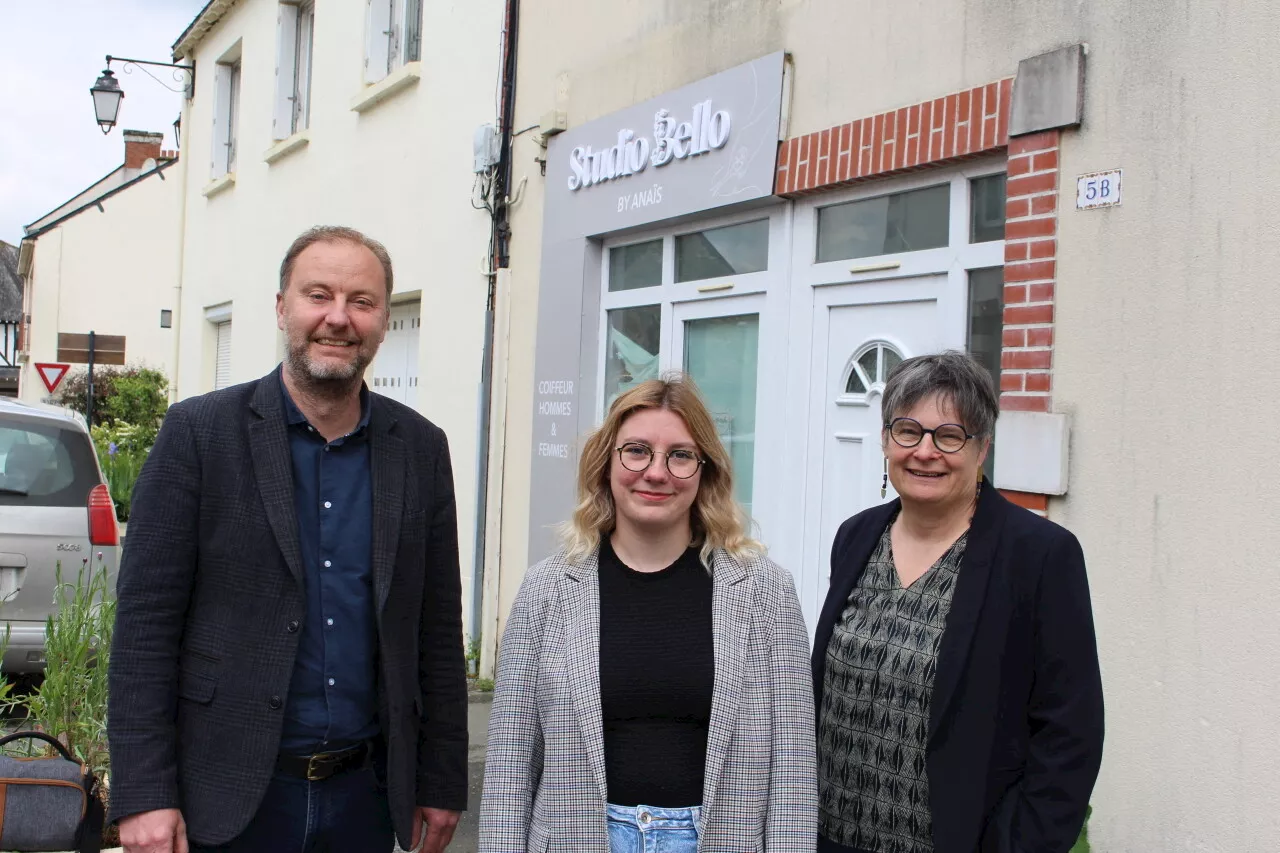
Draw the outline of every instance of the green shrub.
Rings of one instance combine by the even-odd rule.
[[[120,521],[128,521],[133,489],[145,458],[155,440],[168,405],[168,380],[162,372],[139,365],[95,367],[92,430],[95,447]],[[81,368],[65,377],[55,398],[57,403],[86,415],[88,368]]]
[[[111,495],[116,507],[117,518],[123,523],[129,520],[133,490],[154,438],[154,433],[134,425],[121,421],[111,425],[95,425],[91,430],[93,440]]]
[[[168,380],[162,372],[138,365],[124,367],[112,366],[94,367],[93,423],[111,425],[120,422],[134,424],[142,429],[148,444],[153,441],[167,406]],[[86,404],[88,373],[85,366],[69,373],[63,380],[55,397],[56,403],[86,415]]]
[[[106,399],[104,407],[108,422],[117,425],[131,425],[136,432],[135,441],[149,448],[154,442],[168,404],[167,393],[167,379],[159,372],[148,369],[136,369],[133,373],[127,372],[115,378],[112,395]]]
[[[108,771],[109,755],[106,732],[108,665],[116,608],[112,597],[105,563],[99,558],[96,566],[84,559],[75,582],[63,582],[61,561],[56,566],[55,611],[46,622],[46,667],[43,682],[25,701],[29,717],[29,726],[57,738],[101,778]]]

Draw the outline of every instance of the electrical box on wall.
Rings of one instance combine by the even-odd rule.
[[[485,172],[497,165],[500,158],[500,139],[496,127],[492,124],[485,124],[476,129],[473,137],[474,173],[481,173]]]
[[[539,124],[540,135],[545,139],[568,130],[567,112],[560,110],[550,110],[542,115]]]
[[[995,484],[997,488],[1036,494],[1061,495],[1066,493],[1068,478],[1068,451],[1070,424],[1066,415],[1053,413],[1015,412],[1002,412],[997,422],[995,442]]]

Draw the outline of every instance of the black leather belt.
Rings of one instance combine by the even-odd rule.
[[[369,754],[369,744],[365,742],[354,747],[334,752],[300,756],[280,755],[277,761],[277,770],[287,775],[312,781],[322,781],[338,774],[363,766]]]

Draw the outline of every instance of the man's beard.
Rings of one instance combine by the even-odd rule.
[[[345,363],[322,363],[311,360],[308,355],[310,340],[305,338],[300,346],[289,343],[287,351],[287,364],[294,379],[315,395],[327,397],[342,397],[361,383],[365,370],[372,360],[360,344],[354,344],[356,355],[352,361]]]

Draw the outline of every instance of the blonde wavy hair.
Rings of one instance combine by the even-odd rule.
[[[719,547],[738,560],[765,553],[762,545],[748,536],[749,518],[733,496],[733,476],[731,460],[720,439],[710,413],[693,381],[684,373],[673,371],[643,382],[619,396],[611,406],[603,424],[587,437],[580,455],[578,473],[578,503],[571,517],[561,528],[567,559],[575,563],[595,552],[602,538],[615,527],[615,509],[610,483],[610,470],[621,425],[635,412],[650,409],[664,409],[679,415],[693,438],[700,456],[704,459],[699,486],[691,510],[692,544],[699,545],[702,563],[710,569],[712,552]]]

